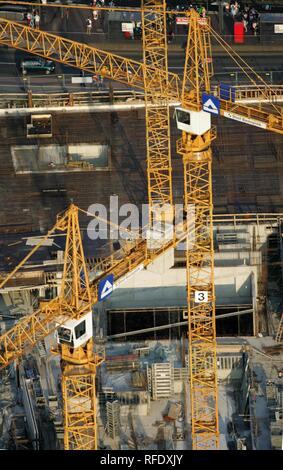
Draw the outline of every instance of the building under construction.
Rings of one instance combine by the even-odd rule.
[[[280,171],[283,160],[282,88],[256,82],[252,69],[248,69],[253,87],[239,88],[213,83],[211,40],[220,42],[233,57],[233,51],[211,27],[209,18],[199,16],[194,9],[183,13],[187,23],[186,60],[182,77],[168,72],[165,0],[143,0],[140,12],[143,29],[143,62],[137,62],[0,17],[0,44],[32,53],[105,78],[105,90],[51,95],[28,92],[21,97],[0,96],[0,189],[2,203],[0,209],[0,388],[1,424],[0,447],[4,449],[127,450],[245,450],[282,449],[283,326],[282,269],[283,176]]]

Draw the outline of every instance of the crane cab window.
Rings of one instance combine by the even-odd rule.
[[[181,124],[191,125],[190,112],[183,110],[179,108],[177,108],[176,111],[176,115],[177,123],[183,123]]]
[[[60,343],[71,343],[72,341],[72,333],[71,329],[63,327],[59,327],[57,330],[58,338]]]
[[[78,339],[86,333],[86,324],[85,319],[84,321],[80,323],[80,324],[75,327],[75,335],[76,339]]]

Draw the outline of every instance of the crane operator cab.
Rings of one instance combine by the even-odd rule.
[[[66,344],[73,348],[77,348],[84,345],[93,335],[92,310],[85,315],[79,319],[71,319],[60,325],[57,329],[55,335],[58,344]]]
[[[211,116],[209,112],[203,111],[193,111],[179,107],[175,109],[175,117],[178,129],[185,132],[196,135],[202,135],[206,132],[211,128]]]

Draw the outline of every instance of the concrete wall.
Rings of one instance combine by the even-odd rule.
[[[182,306],[186,305],[186,268],[168,268],[168,264],[165,259],[135,274],[121,285],[105,302],[105,309],[118,308],[164,307],[171,306]],[[236,304],[245,304],[252,303],[253,278],[256,287],[257,282],[257,268],[245,265],[240,266],[215,268],[215,274],[216,294],[217,304],[227,305]]]

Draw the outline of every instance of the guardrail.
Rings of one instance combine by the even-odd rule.
[[[274,85],[267,88],[263,86],[256,86],[258,87],[250,86],[239,86],[235,87],[236,93],[236,101],[244,101],[249,102],[247,101],[270,102],[278,102],[283,100],[283,85]]]
[[[283,213],[238,213],[234,214],[213,214],[213,224],[223,223],[228,224],[228,223],[236,225],[237,224],[247,223],[266,224],[271,224],[273,223],[278,224],[279,220],[283,219]]]
[[[246,104],[251,103],[275,103],[283,101],[283,85],[269,85],[268,88],[263,85],[256,86],[252,85],[236,85],[238,86],[231,85],[230,88],[225,90],[226,99],[230,101],[241,102]],[[221,83],[216,85],[212,86],[212,93],[216,96],[221,96]]]
[[[30,90],[26,93],[10,93],[0,94],[0,109],[17,109],[34,108],[61,107],[84,106],[105,103],[126,102],[124,101],[139,99],[143,100],[144,96],[143,92],[131,90],[109,90],[97,91],[75,92],[43,93],[35,93]],[[269,89],[265,90],[263,86],[253,87],[255,86],[238,86],[231,88],[231,100],[233,95],[233,99],[237,102],[241,101],[242,103],[283,102],[283,85],[270,85]],[[217,96],[219,96],[219,86],[215,85],[211,91]]]
[[[0,94],[0,109],[9,109],[18,108],[22,109],[27,108],[49,107],[54,106],[59,107],[88,105],[108,102],[126,101],[132,99],[143,99],[143,92],[121,90],[97,91],[65,93],[33,93],[31,90],[26,93],[12,93]]]

